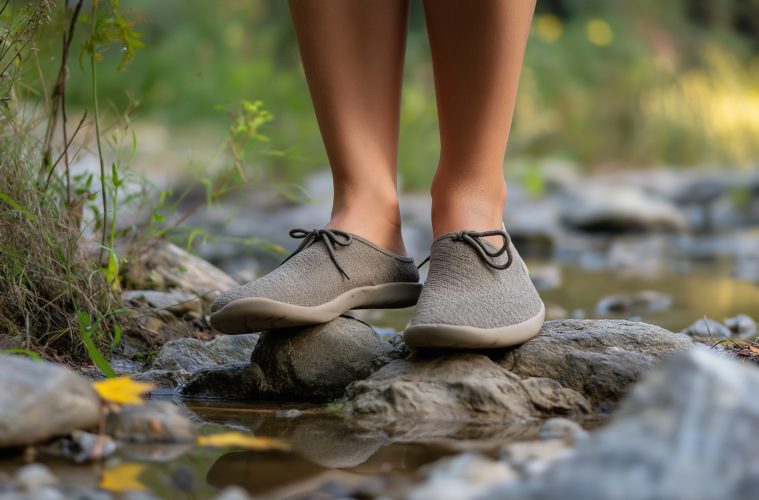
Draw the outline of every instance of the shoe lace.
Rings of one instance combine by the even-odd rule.
[[[349,280],[350,278],[347,273],[337,260],[335,253],[335,245],[345,247],[349,245],[353,242],[352,236],[348,233],[334,229],[317,229],[309,230],[297,228],[289,231],[289,236],[295,239],[301,239],[303,240],[299,245],[280,265],[284,263],[303,250],[309,247],[318,241],[323,241],[328,254],[330,258],[342,276]]]
[[[513,257],[510,248],[510,238],[508,234],[505,230],[491,230],[482,232],[470,231],[461,231],[450,235],[451,241],[460,241],[468,244],[476,251],[482,261],[487,265],[498,270],[504,270],[510,267],[513,262]],[[503,240],[502,247],[492,250],[484,239],[491,236],[500,236]],[[507,256],[507,261],[502,264],[496,263],[496,259],[505,253]],[[430,255],[416,267],[420,268],[430,260]]]

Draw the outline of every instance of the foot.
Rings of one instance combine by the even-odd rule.
[[[291,237],[304,239],[301,245],[278,267],[270,273],[254,281],[222,293],[214,302],[210,319],[212,326],[223,333],[234,334],[255,332],[267,329],[325,323],[352,309],[409,307],[415,304],[421,290],[418,273],[412,259],[391,253],[354,234],[332,229],[317,229],[310,231],[297,229],[290,232]]]
[[[445,348],[497,348],[521,344],[537,335],[543,325],[545,308],[528,274],[527,268],[504,230],[482,232],[464,231],[442,235],[433,242],[429,264],[429,273],[414,314],[403,334],[406,344],[412,347]],[[502,244],[498,247],[490,243],[491,238],[499,238]]]

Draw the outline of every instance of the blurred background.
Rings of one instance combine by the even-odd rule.
[[[511,192],[504,218],[520,250],[533,262],[534,278],[551,304],[552,317],[621,316],[646,319],[679,330],[705,314],[720,320],[739,313],[756,314],[759,303],[759,139],[759,0],[616,0],[612,1],[542,0],[538,5],[531,32],[505,169]],[[329,213],[330,183],[325,156],[300,63],[286,2],[255,0],[133,0],[125,5],[145,46],[123,70],[115,71],[122,54],[117,47],[103,53],[98,85],[102,108],[118,117],[128,110],[130,139],[113,150],[134,149],[130,164],[170,194],[190,186],[186,206],[203,195],[204,179],[232,163],[250,173],[250,183],[181,220],[203,231],[191,244],[197,252],[244,281],[269,270],[292,245],[285,235],[290,227],[323,225]],[[439,150],[432,73],[421,2],[413,0],[404,79],[399,172],[407,240],[413,257],[424,259],[430,242],[428,189]],[[81,112],[91,104],[91,88],[88,73],[74,64],[68,90],[70,107]],[[232,159],[218,152],[235,141],[236,126],[253,121],[255,129]],[[390,326],[402,327],[403,318],[387,320]]]

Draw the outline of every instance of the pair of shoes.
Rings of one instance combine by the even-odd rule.
[[[521,344],[538,334],[543,324],[545,308],[529,277],[526,266],[513,246],[505,229],[483,232],[465,231],[443,235],[433,242],[429,263],[429,274],[423,287],[419,282],[419,272],[412,259],[393,254],[356,235],[333,229],[317,229],[310,231],[295,229],[289,235],[303,240],[297,249],[275,270],[259,279],[221,294],[212,305],[211,325],[218,330],[230,334],[254,332],[266,329],[325,323],[353,309],[418,307],[403,334],[406,343],[412,347],[455,348],[494,348]],[[486,238],[501,237],[504,243],[499,247],[492,245]]]

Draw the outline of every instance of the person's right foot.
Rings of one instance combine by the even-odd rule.
[[[415,304],[422,288],[413,259],[393,254],[356,235],[333,229],[317,229],[310,231],[298,229],[289,232],[292,237],[304,239],[301,245],[278,267],[270,273],[256,280],[223,293],[214,302],[210,319],[212,326],[223,333],[232,334],[249,333],[268,329],[325,323],[352,309],[409,307]]]
[[[512,244],[505,230],[480,232],[464,231],[442,235],[434,241],[431,250],[429,274],[418,302],[416,311],[403,333],[405,343],[411,347],[476,349],[505,347],[520,344],[536,336],[543,325],[545,310],[544,305],[529,277],[526,266]],[[501,237],[503,245],[498,249],[485,238]]]

